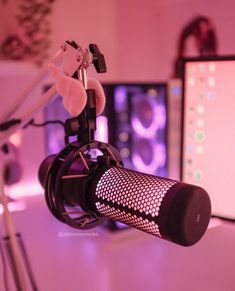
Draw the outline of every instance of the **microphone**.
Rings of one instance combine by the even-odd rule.
[[[124,168],[117,150],[109,144],[94,141],[84,145],[80,145],[76,142],[68,145],[57,155],[46,158],[42,163],[39,170],[39,178],[45,189],[46,201],[50,210],[57,219],[76,228],[87,229],[95,226],[107,218],[119,221],[156,236],[173,242],[183,246],[191,246],[200,240],[206,231],[211,215],[211,205],[209,197],[206,191],[200,187],[165,178],[149,175]],[[94,159],[94,150],[98,152]],[[71,207],[76,210],[71,211]],[[76,209],[79,205],[80,210]]]

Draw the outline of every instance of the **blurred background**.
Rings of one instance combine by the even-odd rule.
[[[107,140],[119,149],[126,167],[151,174],[177,179],[182,178],[182,159],[191,159],[185,154],[190,144],[184,143],[181,148],[181,138],[189,132],[187,127],[182,128],[181,119],[186,125],[192,118],[180,110],[192,105],[182,102],[182,94],[187,101],[191,92],[185,84],[192,81],[192,74],[185,74],[187,66],[179,60],[184,57],[230,56],[231,66],[235,68],[235,43],[232,29],[235,24],[234,15],[235,1],[227,0],[222,2],[181,0],[128,0],[74,1],[56,0],[52,1],[2,0],[0,4],[1,25],[0,30],[0,121],[4,120],[5,110],[34,78],[42,66],[58,51],[65,40],[74,40],[80,45],[87,48],[90,43],[96,43],[105,56],[108,73],[98,75],[92,67],[88,69],[88,76],[97,79],[102,83],[107,99],[105,110],[98,120],[97,139]],[[185,248],[149,235],[135,229],[119,225],[120,231],[111,231],[103,226],[82,233],[56,221],[49,211],[44,200],[43,190],[38,181],[37,174],[40,163],[48,154],[55,153],[63,147],[63,132],[58,125],[44,128],[28,128],[18,132],[10,140],[14,149],[8,158],[2,157],[2,166],[16,160],[6,190],[10,198],[9,207],[13,216],[16,231],[20,233],[28,255],[38,290],[85,290],[119,291],[124,290],[172,291],[200,290],[235,291],[234,265],[235,261],[234,249],[235,237],[235,196],[231,190],[224,187],[224,193],[211,198],[215,216],[222,216],[223,219],[213,218],[204,237],[193,247]],[[37,123],[54,118],[63,120],[67,115],[63,108],[59,97],[34,116]],[[233,93],[233,70],[221,69],[224,80],[216,75],[216,81],[231,85],[219,104],[227,104],[226,110],[234,108]],[[223,135],[227,124],[232,132],[234,121],[231,117],[227,121],[225,112],[218,117],[223,121],[221,128],[216,125],[221,136],[221,143],[226,143],[230,134]],[[31,98],[39,98],[52,81],[46,79],[33,91]],[[230,181],[233,181],[233,171],[227,165],[215,162],[215,166],[223,173],[231,172]],[[188,168],[186,168],[183,178],[191,183],[202,184],[199,175],[193,180],[187,176]],[[15,290],[9,266],[7,266],[8,279],[11,290]],[[232,146],[223,157],[233,161]],[[6,234],[1,214],[0,234],[2,238]],[[210,172],[211,163],[202,169],[204,175]],[[4,273],[0,272],[0,290],[4,290],[2,285]],[[214,179],[220,179],[220,172],[216,172]],[[215,121],[217,113],[210,113]],[[198,69],[203,67],[198,59]],[[205,133],[210,135],[210,129]]]

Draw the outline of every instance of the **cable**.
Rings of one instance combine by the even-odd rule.
[[[52,120],[46,121],[42,123],[36,123],[35,124],[34,119],[30,120],[26,125],[24,125],[23,129],[27,128],[29,126],[39,127],[43,127],[51,124],[59,124],[64,127],[64,123],[60,120]]]
[[[217,215],[213,215],[213,213],[211,217],[214,218],[216,218],[226,221],[230,222],[235,223],[235,219],[233,218],[225,217]]]
[[[9,120],[0,124],[0,131],[5,131],[7,130],[11,127],[15,126],[16,124],[20,124],[21,122],[21,120],[19,119],[12,119],[10,120]]]
[[[59,124],[63,126],[64,126],[64,123],[60,120],[51,120],[41,123],[35,123],[33,118],[28,123],[23,126],[23,129],[27,128],[30,125],[36,127],[41,127],[45,126],[49,124]],[[9,129],[9,128],[21,123],[21,120],[19,119],[12,119],[8,121],[0,124],[0,131],[5,131]]]
[[[5,291],[10,291],[8,283],[7,268],[6,260],[5,257],[1,242],[0,243],[0,251],[2,263],[3,268],[2,270],[3,278],[3,282]]]

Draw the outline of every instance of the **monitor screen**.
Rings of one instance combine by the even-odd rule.
[[[182,163],[181,172],[183,181],[193,184],[197,184],[205,188],[210,196],[212,204],[212,214],[230,219],[235,219],[235,192],[234,188],[235,174],[235,151],[234,153],[235,142],[235,56],[233,57],[225,57],[202,59],[184,59],[184,66],[183,95],[182,125],[183,123],[182,146]]]

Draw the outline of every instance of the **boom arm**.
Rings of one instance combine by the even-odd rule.
[[[35,98],[32,98],[32,92],[37,86],[42,85],[44,80],[48,77],[48,63],[40,70],[38,75],[12,105],[8,107],[4,113],[0,118],[0,149],[6,143],[7,143],[10,136],[16,132],[31,120],[35,113],[47,105],[56,93],[56,87],[54,83],[39,99]],[[106,68],[104,58],[96,45],[90,45],[90,51],[79,46],[74,42],[65,42],[57,53],[53,56],[49,62],[54,64],[57,68],[61,68],[64,74],[71,77],[76,76],[82,83],[85,89],[87,89],[87,85],[86,70],[92,62],[98,72],[105,72]],[[25,275],[22,268],[23,264],[20,250],[15,236],[15,232],[12,218],[8,209],[6,196],[4,192],[4,183],[3,174],[0,167],[0,198],[2,198],[2,203],[4,211],[3,215],[5,224],[6,232],[9,238],[9,247],[12,255],[11,259],[15,270],[15,282],[17,291],[26,291]],[[83,114],[87,119],[89,116],[85,109]]]

